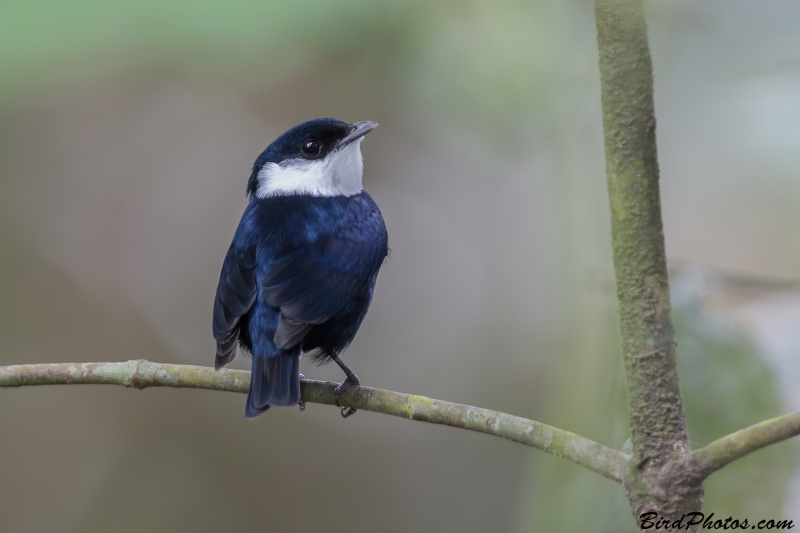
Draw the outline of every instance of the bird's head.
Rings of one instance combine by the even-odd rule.
[[[338,196],[351,196],[362,192],[363,162],[360,147],[363,137],[379,124],[366,120],[349,124],[338,119],[320,118],[302,123],[290,129],[277,138],[256,160],[247,187],[248,195],[258,198],[283,195]]]

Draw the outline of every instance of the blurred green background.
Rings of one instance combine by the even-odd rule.
[[[130,2],[9,0],[0,3],[0,364],[145,359],[208,366],[213,360],[210,312],[222,260],[245,204],[244,189],[253,160],[273,138],[295,123],[322,115],[382,124],[364,143],[365,186],[381,207],[389,229],[392,258],[382,271],[371,312],[344,359],[368,385],[497,409],[546,422],[618,448],[628,439],[611,260],[593,7],[590,1],[322,1]],[[415,532],[558,531],[632,532],[634,525],[621,487],[565,461],[495,438],[363,412],[344,421],[333,408],[275,409],[253,422],[243,419],[244,396],[204,391],[74,387],[0,390],[0,530],[4,532],[349,531]],[[682,386],[693,445],[700,446],[735,429],[800,407],[800,272],[800,4],[792,0],[661,2],[646,2],[653,56],[666,239],[671,268]],[[796,444],[789,441],[756,453],[708,479],[705,511],[740,518],[800,518]],[[310,378],[341,380],[339,369],[303,367]]]

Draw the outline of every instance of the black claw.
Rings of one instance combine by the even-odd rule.
[[[339,405],[338,402],[340,395],[350,388],[354,386],[360,386],[360,382],[357,377],[354,379],[348,378],[338,386],[337,386],[334,392],[337,407]]]
[[[333,355],[332,358],[342,369],[345,373],[347,377],[339,386],[337,386],[334,392],[335,398],[335,404],[341,408],[341,414],[343,418],[346,418],[353,415],[358,410],[350,407],[343,407],[339,405],[339,396],[348,389],[353,386],[360,386],[360,381],[357,375],[350,370],[337,356]]]
[[[340,406],[339,401],[340,395],[348,389],[354,386],[359,386],[360,384],[358,377],[353,374],[353,378],[349,377],[338,386],[336,388],[334,392],[335,400],[335,404],[341,408],[342,417],[346,418],[355,413],[358,409]]]

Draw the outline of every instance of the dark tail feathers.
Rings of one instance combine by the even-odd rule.
[[[245,416],[250,419],[254,418],[273,406],[290,406],[298,404],[300,399],[299,360],[299,355],[284,355],[280,354],[271,357],[253,356],[251,382],[245,412]]]

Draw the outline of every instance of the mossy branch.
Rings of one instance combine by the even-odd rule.
[[[800,412],[796,412],[764,421],[721,438],[692,453],[692,461],[699,474],[704,478],[735,460],[766,446],[800,435]]]
[[[688,438],[679,389],[675,350],[675,340],[670,314],[670,300],[659,192],[659,174],[656,153],[652,71],[641,1],[636,0],[599,0],[596,4],[608,189],[611,211],[613,251],[620,319],[622,350],[627,381],[634,455],[645,461],[668,460],[672,454],[688,451]]]
[[[623,453],[575,434],[542,423],[495,411],[432,399],[425,397],[366,387],[352,387],[340,396],[340,406],[466,429],[500,437],[530,446],[571,461],[620,483],[629,457]],[[128,362],[105,363],[68,363],[23,365],[0,367],[0,387],[15,387],[33,385],[76,384],[110,384],[136,388],[159,387],[193,388],[246,393],[250,383],[250,372],[226,369],[218,371],[208,367],[154,363],[143,360],[133,360]],[[333,405],[335,383],[309,380],[301,380],[302,397],[306,402]]]
[[[353,387],[339,399],[342,406],[461,428],[493,435],[524,444],[572,461],[617,482],[623,482],[628,455],[572,433],[541,423],[499,412],[412,395],[365,387]],[[124,362],[37,364],[0,367],[0,387],[4,388],[37,385],[80,384],[109,384],[141,389],[152,387],[191,388],[246,393],[249,386],[250,372],[226,369],[217,372],[208,367],[153,363],[142,359]],[[731,462],[763,447],[800,435],[800,412],[771,419],[736,432],[693,452],[691,469],[704,478]],[[306,402],[335,405],[333,393],[336,383],[308,380],[301,380],[302,397]]]
[[[595,6],[601,85],[601,94],[608,191],[610,204],[613,254],[619,308],[621,348],[626,381],[633,453],[624,483],[635,518],[650,510],[669,517],[700,509],[703,495],[702,480],[690,479],[685,468],[690,456],[689,440],[679,387],[661,211],[657,155],[652,66],[642,0],[596,0]]]

